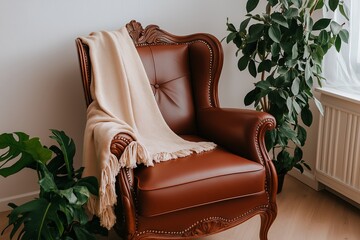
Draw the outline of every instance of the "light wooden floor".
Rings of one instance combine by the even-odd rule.
[[[360,240],[360,209],[354,207],[341,199],[326,191],[317,192],[306,186],[292,177],[286,176],[283,192],[278,195],[278,215],[269,232],[269,240]],[[257,240],[260,224],[260,217],[255,217],[237,227],[218,234],[200,239],[203,240]],[[0,229],[3,229],[7,222],[6,213],[0,213]],[[8,236],[0,236],[1,240],[9,240]],[[116,237],[111,233],[108,239],[116,239]]]

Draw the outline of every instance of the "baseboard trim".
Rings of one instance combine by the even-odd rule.
[[[288,174],[297,179],[308,186],[317,191],[321,190],[324,188],[322,184],[316,180],[315,175],[310,172],[306,171],[303,172],[305,173],[300,173],[300,172],[296,170],[293,170],[289,172],[290,173]]]
[[[39,195],[39,191],[34,191],[32,192],[26,193],[12,196],[0,199],[0,212],[11,210],[11,209],[8,205],[8,203],[13,203],[19,205],[31,200],[32,200]]]

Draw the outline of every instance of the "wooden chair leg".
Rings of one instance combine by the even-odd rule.
[[[276,212],[274,212],[270,210],[267,211],[260,214],[261,218],[260,236],[260,240],[268,240],[268,233],[270,228],[276,217]]]

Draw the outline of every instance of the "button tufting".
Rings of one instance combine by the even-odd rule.
[[[155,84],[154,86],[156,89],[160,87],[160,85],[159,84]]]

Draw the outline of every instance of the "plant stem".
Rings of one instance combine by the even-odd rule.
[[[41,221],[41,225],[39,226],[39,230],[37,239],[40,240],[41,240],[41,236],[42,228],[44,227],[44,223],[47,215],[48,213],[48,211],[52,203],[48,203],[48,205],[43,216]]]
[[[266,96],[265,96],[261,99],[261,103],[262,109],[264,112],[268,112],[269,108],[268,104],[268,100]],[[261,77],[261,81],[265,81],[265,71],[262,71]]]
[[[319,1],[320,0],[316,0],[315,4],[314,5],[310,11],[310,17],[312,15],[315,10],[316,7]]]

